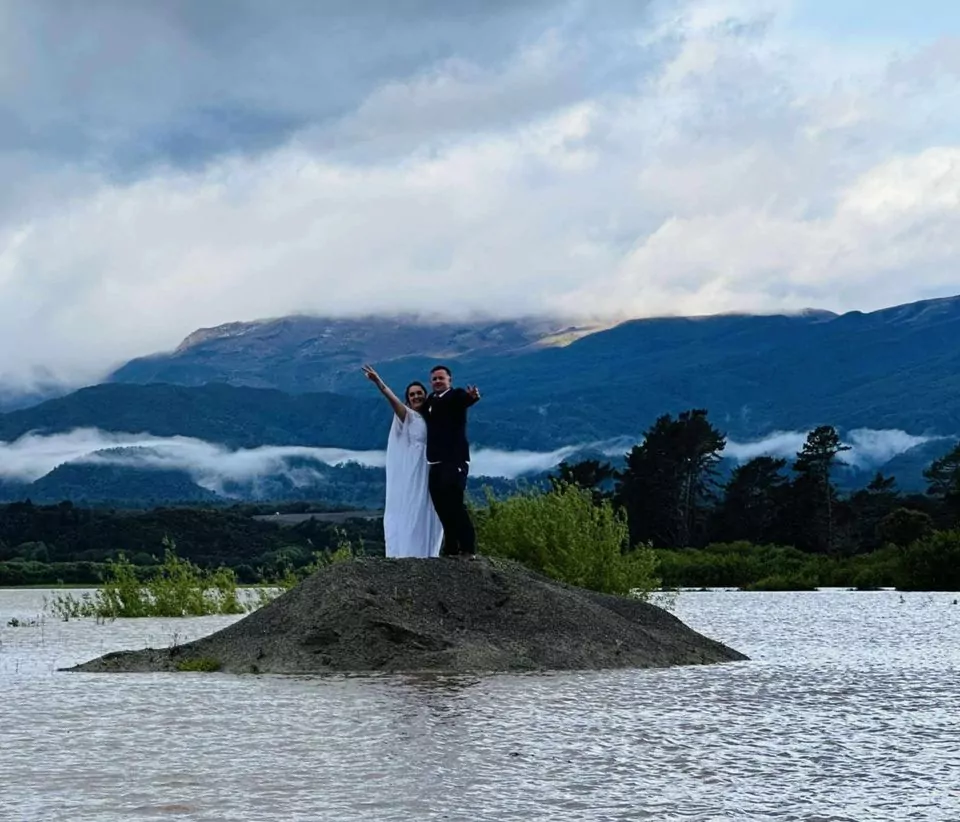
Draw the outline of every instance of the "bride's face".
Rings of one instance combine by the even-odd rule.
[[[414,385],[409,388],[407,392],[406,402],[409,407],[414,410],[418,410],[424,403],[426,396],[424,389],[419,386]]]

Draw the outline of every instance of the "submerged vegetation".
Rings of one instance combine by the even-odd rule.
[[[47,609],[60,619],[93,618],[100,620],[147,617],[175,617],[242,614],[265,604],[324,565],[351,559],[362,550],[362,541],[355,547],[345,536],[335,550],[327,553],[316,552],[312,562],[296,569],[286,568],[283,574],[250,591],[244,596],[233,570],[223,567],[208,571],[177,555],[175,542],[164,539],[164,561],[142,580],[137,568],[123,554],[108,563],[102,585],[92,594],[55,593],[47,603]]]
[[[63,619],[90,617],[101,619],[148,617],[178,617],[244,613],[245,609],[240,600],[235,572],[223,567],[208,572],[177,555],[174,542],[164,539],[164,562],[144,581],[138,576],[137,569],[123,554],[107,563],[106,574],[102,585],[92,594],[55,593],[46,606],[55,615]]]
[[[183,672],[202,672],[207,673],[219,671],[222,667],[219,661],[210,657],[199,657],[182,660],[177,665],[177,670]]]

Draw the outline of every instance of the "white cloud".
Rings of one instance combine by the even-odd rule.
[[[805,432],[774,432],[760,440],[742,443],[728,439],[723,455],[742,463],[761,456],[767,456],[791,459],[800,451],[806,438]]]
[[[296,485],[312,484],[319,476],[309,461],[331,465],[350,463],[381,469],[385,464],[385,452],[293,446],[268,446],[236,450],[190,437],[158,437],[147,434],[115,433],[88,428],[52,435],[27,434],[10,443],[0,441],[0,478],[29,482],[38,479],[64,463],[95,463],[153,469],[186,471],[201,487],[220,493],[231,484],[255,484],[262,478],[284,475]],[[472,448],[471,475],[475,477],[503,477],[511,479],[550,470],[584,450],[603,453],[612,459],[622,456],[632,446],[621,437],[615,441],[566,446],[549,452],[509,451],[479,447]],[[859,429],[849,432],[844,439],[852,448],[839,456],[842,462],[861,468],[877,467],[911,448],[941,437],[911,435],[903,431]],[[801,448],[807,434],[800,432],[777,432],[758,441],[743,443],[729,441],[723,455],[742,462],[764,454],[792,459]]]
[[[184,470],[201,486],[220,493],[230,483],[250,483],[267,476],[284,475],[298,485],[316,480],[317,473],[297,461],[308,460],[329,465],[355,463],[366,467],[381,468],[385,465],[385,451],[360,451],[328,447],[272,446],[236,450],[190,437],[158,437],[147,434],[113,433],[90,428],[52,435],[27,434],[12,442],[0,442],[0,478],[31,482],[43,476],[64,463],[94,463],[164,470]],[[472,475],[513,478],[526,474],[549,470],[577,451],[577,447],[565,447],[551,452],[507,451],[481,448],[474,448],[471,470]]]
[[[690,0],[662,4],[655,21],[623,4],[601,27],[574,4],[540,3],[506,51],[471,46],[463,27],[437,61],[409,60],[398,38],[362,83],[362,66],[345,61],[351,92],[312,104],[304,89],[280,89],[293,75],[236,68],[252,111],[265,116],[273,88],[284,116],[299,120],[264,150],[212,155],[176,168],[151,162],[123,181],[87,162],[32,169],[25,197],[0,202],[0,382],[30,382],[42,368],[73,382],[90,381],[129,357],[171,347],[194,328],[291,312],[344,313],[439,311],[455,315],[479,310],[501,316],[540,312],[618,316],[792,310],[812,306],[836,310],[867,309],[956,291],[960,225],[960,108],[945,104],[960,86],[953,53],[930,44],[915,52],[860,40],[842,51],[789,27],[785,1]],[[111,135],[157,128],[204,106],[223,83],[205,18],[186,27],[165,18],[159,50],[141,55],[133,69],[157,84],[157,103],[139,99],[125,120],[96,89],[91,110]],[[198,86],[173,93],[158,71],[181,46]],[[291,42],[291,65],[309,58],[293,25],[269,29],[269,42]],[[44,102],[47,113],[68,104],[59,85]],[[264,53],[246,42],[237,52],[257,66]]]
[[[249,480],[258,476],[287,472],[286,459],[307,458],[331,465],[353,462],[372,467],[383,467],[385,454],[380,451],[353,451],[348,449],[289,446],[265,446],[257,448],[232,450],[220,445],[189,437],[158,437],[147,434],[113,433],[91,428],[83,428],[60,434],[47,435],[27,434],[9,443],[0,441],[0,477],[28,481],[37,480],[65,462],[83,462],[188,471],[200,485],[211,488],[224,482]]]
[[[474,448],[471,455],[471,474],[475,476],[505,477],[511,480],[524,475],[550,471],[580,450],[580,446],[569,446],[549,452],[505,451],[496,449]]]
[[[928,436],[915,436],[899,430],[888,430],[880,431],[868,429],[855,429],[847,433],[845,441],[852,449],[840,455],[840,459],[847,464],[862,469],[881,465],[912,448],[934,441],[953,441],[952,437]]]
[[[860,469],[868,469],[881,466],[897,456],[913,448],[934,441],[951,439],[947,437],[926,435],[913,435],[901,430],[854,429],[841,435],[841,442],[850,448],[838,455],[839,462]],[[784,458],[791,462],[802,449],[807,436],[807,432],[775,432],[759,440],[744,443],[728,440],[724,455],[742,463],[760,456],[768,456]]]

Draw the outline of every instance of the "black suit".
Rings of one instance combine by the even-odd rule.
[[[464,496],[469,469],[469,445],[466,433],[467,409],[477,401],[463,389],[451,388],[445,392],[428,396],[421,411],[427,425],[427,460],[429,464],[429,489],[433,503],[444,530],[444,556],[472,555],[476,552],[474,528],[465,504]]]

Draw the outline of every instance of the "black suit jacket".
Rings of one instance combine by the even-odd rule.
[[[421,411],[427,426],[427,461],[431,463],[448,462],[466,463],[470,461],[469,445],[467,437],[467,409],[477,401],[461,388],[452,388],[440,395],[433,393],[428,396]]]

